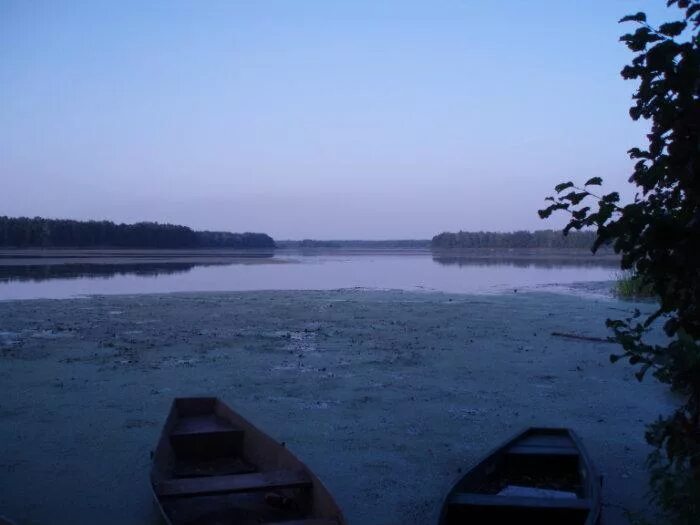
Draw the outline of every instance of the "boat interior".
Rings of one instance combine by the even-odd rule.
[[[217,525],[273,523],[283,525],[330,525],[338,523],[333,520],[305,519],[312,513],[314,502],[313,483],[304,466],[281,446],[257,430],[236,424],[237,415],[214,398],[176,399],[167,422],[161,443],[154,459],[153,485],[156,496],[172,525]]]
[[[532,523],[558,525],[586,525],[592,505],[588,479],[589,468],[575,441],[567,431],[555,429],[534,429],[525,433],[490,456],[472,470],[458,483],[450,494],[446,503],[443,523],[450,525],[465,524],[472,525],[502,523]]]

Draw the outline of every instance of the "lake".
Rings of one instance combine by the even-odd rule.
[[[638,383],[628,368],[608,364],[612,345],[559,337],[556,333],[606,337],[605,319],[648,306],[569,294],[605,288],[590,283],[608,281],[618,267],[614,258],[560,252],[488,251],[455,254],[413,250],[278,251],[274,253],[92,251],[0,252],[0,315],[0,377],[4,401],[0,409],[0,467],[0,511],[20,523],[55,524],[153,525],[156,521],[149,480],[152,452],[173,396],[218,395],[296,453],[326,482],[352,524],[436,523],[445,492],[459,471],[526,425],[575,427],[605,476],[606,524],[626,524],[622,508],[641,513],[647,510],[644,423],[674,408],[655,382]],[[117,295],[175,292],[276,289],[346,289],[317,291],[266,291],[238,294]],[[14,298],[71,297],[89,294],[106,294],[86,300],[10,301]],[[512,290],[566,291],[546,297]],[[482,296],[432,294],[429,290],[478,293]],[[393,288],[418,292],[367,290]]]
[[[289,290],[321,290],[351,288],[418,290],[463,293],[498,293],[539,289],[571,291],[573,284],[610,281],[614,276],[619,264],[613,256],[559,250],[477,250],[455,253],[437,253],[420,249],[330,249],[300,250],[287,249],[268,253],[248,253],[225,251],[205,251],[191,252],[143,250],[100,250],[5,251],[0,254],[0,300],[44,298],[64,298],[91,295],[135,294],[212,291]],[[587,288],[576,286],[578,292]]]

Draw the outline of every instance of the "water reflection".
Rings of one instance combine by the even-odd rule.
[[[530,267],[552,269],[566,267],[598,267],[619,268],[619,261],[611,258],[580,257],[576,258],[544,257],[536,257],[530,258],[526,257],[490,256],[486,257],[468,256],[433,255],[432,260],[440,265],[449,266],[456,266],[460,267],[473,266],[483,267],[488,266],[507,266],[519,268],[526,268]]]
[[[441,291],[459,293],[498,293],[502,291],[582,282],[609,281],[619,263],[614,259],[588,255],[575,257],[540,254],[481,252],[478,256],[473,254],[435,253],[428,251],[413,253],[405,250],[355,253],[342,253],[330,250],[324,254],[280,253],[271,258],[184,257],[168,259],[126,260],[112,255],[109,260],[81,260],[54,257],[49,260],[26,259],[10,261],[0,259],[0,300],[73,297],[85,295],[134,294],[184,292],[270,290],[326,290],[352,288]]]
[[[200,263],[185,263],[173,262],[170,263],[105,264],[71,263],[60,264],[11,266],[0,266],[0,282],[38,282],[55,279],[110,278],[117,276],[133,275],[146,277],[151,276],[166,275],[182,273],[187,273],[197,266],[213,266],[217,263],[204,264]]]
[[[85,263],[63,262],[38,264],[0,265],[0,282],[21,282],[25,281],[38,282],[54,279],[105,278],[130,275],[146,277],[162,275],[185,274],[198,267],[225,266],[236,264],[241,261],[222,260],[210,261],[164,261],[153,262],[101,263],[97,262]],[[565,267],[619,267],[617,259],[609,257],[542,255],[542,254],[487,252],[479,253],[432,253],[432,261],[442,266],[473,267],[493,267],[497,266],[521,268],[536,268],[553,269]],[[322,259],[329,253],[316,250],[298,250],[290,255]],[[383,252],[370,253],[336,252],[332,255],[351,258],[373,255],[388,255]],[[398,257],[415,254],[406,251],[390,254]],[[255,259],[271,258],[272,254],[256,254]],[[422,251],[421,255],[428,254]]]

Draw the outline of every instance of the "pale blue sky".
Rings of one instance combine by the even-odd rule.
[[[444,230],[495,230],[532,229],[562,225],[538,220],[536,212],[553,185],[562,180],[603,176],[611,189],[623,189],[631,169],[625,151],[643,140],[644,126],[632,123],[627,114],[634,83],[622,81],[618,70],[633,57],[617,39],[625,27],[616,23],[622,15],[646,9],[652,20],[671,18],[663,0],[521,0],[351,1],[259,0],[219,2],[61,1],[0,0],[0,214],[182,223],[196,228],[263,231],[277,238],[426,238]]]

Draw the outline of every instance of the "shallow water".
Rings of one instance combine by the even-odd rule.
[[[439,256],[429,251],[391,251],[351,253],[303,252],[280,252],[273,257],[254,260],[235,258],[226,261],[206,262],[160,259],[156,262],[133,262],[112,257],[106,262],[98,258],[82,259],[78,262],[74,258],[53,259],[47,264],[38,259],[17,264],[0,266],[0,300],[44,298],[64,298],[96,294],[100,295],[211,291],[288,290],[323,290],[349,288],[389,289],[438,291],[454,293],[497,293],[546,287],[555,290],[568,290],[567,284],[607,281],[613,278],[617,264],[612,260],[584,255],[577,257],[537,257],[515,252],[488,256],[460,255]]]
[[[604,525],[627,525],[624,508],[648,517],[645,424],[676,407],[659,382],[638,382],[629,366],[609,364],[609,356],[616,346],[554,336],[553,331],[605,337],[604,320],[648,305],[537,293],[491,295],[443,294],[348,290],[317,292],[264,292],[91,297],[83,300],[0,302],[0,512],[22,525],[155,525],[149,480],[150,456],[174,396],[216,395],[298,455],[328,486],[352,525],[437,524],[441,504],[452,483],[487,452],[527,426],[567,426],[577,432],[604,478]]]

